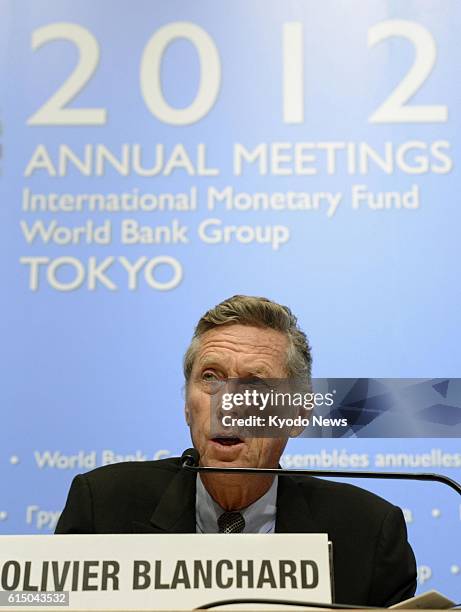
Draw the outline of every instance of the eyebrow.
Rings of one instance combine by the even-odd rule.
[[[216,355],[206,355],[203,357],[198,359],[198,364],[201,369],[209,367],[221,368],[225,367],[227,360],[220,357]],[[263,378],[270,378],[272,377],[267,367],[262,364],[261,366],[256,366],[251,368],[247,371],[246,376],[250,376],[254,375],[259,376]]]
[[[223,363],[223,359],[218,356],[214,354],[209,354],[198,358],[198,364],[202,367],[212,365],[219,365]]]

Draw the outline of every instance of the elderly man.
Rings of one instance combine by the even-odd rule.
[[[118,464],[100,468],[74,479],[55,533],[208,533],[257,532],[328,533],[333,545],[336,602],[361,605],[387,606],[412,596],[417,585],[414,555],[407,541],[406,527],[400,510],[377,496],[351,485],[334,483],[310,477],[233,475],[218,473],[197,476],[182,469],[178,458],[151,462]],[[200,452],[200,465],[238,467],[277,467],[288,439],[269,437],[242,438],[214,437],[210,424],[210,394],[214,382],[237,378],[260,377],[265,378],[310,377],[311,353],[305,334],[299,329],[296,319],[288,308],[264,298],[234,296],[211,309],[200,319],[184,360],[186,387],[185,413],[194,446]]]

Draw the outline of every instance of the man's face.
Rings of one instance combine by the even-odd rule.
[[[267,328],[231,324],[210,329],[201,337],[200,346],[195,359],[187,389],[185,413],[194,446],[199,451],[202,465],[238,467],[276,467],[287,441],[279,438],[247,438],[231,444],[217,438],[212,438],[210,432],[210,408],[211,404],[210,389],[212,382],[232,378],[260,377],[265,378],[282,378],[287,376],[285,365],[288,341],[283,333]]]

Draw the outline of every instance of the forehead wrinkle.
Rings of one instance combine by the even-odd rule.
[[[221,354],[212,352],[213,353],[205,353],[199,356],[197,360],[198,364],[203,366],[217,364],[221,364],[224,357],[224,361],[228,361],[228,357]]]
[[[266,355],[279,355],[282,348],[286,348],[287,341],[282,337],[280,342],[274,339],[263,344],[257,342],[247,341],[243,341],[232,336],[229,338],[216,338],[202,339],[200,350],[202,354],[209,349],[209,345],[214,348],[223,349],[235,353],[240,353],[244,352],[245,355],[254,355],[258,353]],[[273,346],[279,344],[279,347]]]
[[[281,368],[285,369],[284,364],[280,363],[284,359],[282,346],[279,351],[272,346],[257,346],[253,343],[242,343],[232,342],[222,339],[210,339],[201,348],[197,360],[197,366],[202,368],[215,366],[238,370],[242,369],[251,374],[255,374],[270,377],[275,369]],[[250,352],[245,350],[246,346],[250,348]]]
[[[216,345],[208,352],[207,347],[203,347],[203,350],[196,361],[201,368],[207,365],[213,365],[229,367],[245,367],[246,363],[251,365],[247,369],[256,373],[260,371],[268,373],[275,367],[279,367],[279,361],[282,359],[281,352],[269,347],[267,351],[263,352],[258,349],[251,351],[244,351],[245,345],[243,347],[231,348],[225,346],[219,347],[221,351],[215,351]]]
[[[259,356],[258,361],[260,362],[255,364],[255,360],[251,354],[246,353],[239,356],[236,355],[233,359],[229,359],[229,355],[214,353],[205,353],[198,358],[197,362],[199,366],[204,367],[216,365],[219,366],[224,365],[228,366],[231,362],[233,363],[245,361],[247,357],[252,363],[253,365],[250,369],[256,373],[266,371],[267,367],[268,366],[274,365],[267,360]]]

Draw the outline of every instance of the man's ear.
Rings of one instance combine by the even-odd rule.
[[[189,427],[190,425],[190,412],[186,401],[184,408],[186,422]]]
[[[190,412],[188,406],[188,385],[187,381],[186,381],[182,389],[182,394],[185,401],[184,408],[185,419],[188,426],[190,426]]]
[[[302,425],[292,426],[289,436],[290,438],[294,438],[298,437],[302,435],[306,428]],[[299,417],[302,419],[306,418],[310,420],[312,411],[307,411],[300,405],[296,412],[295,417]]]

